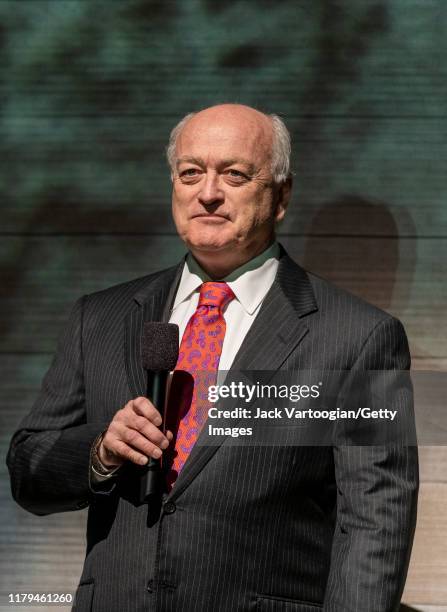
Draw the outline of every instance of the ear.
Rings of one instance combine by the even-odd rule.
[[[284,217],[288,206],[291,195],[293,181],[290,175],[281,185],[277,186],[276,198],[276,202],[275,221],[277,222],[281,221]]]

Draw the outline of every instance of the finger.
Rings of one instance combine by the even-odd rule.
[[[136,464],[141,465],[146,465],[148,462],[148,457],[129,446],[124,442],[120,440],[116,440],[116,451],[123,459],[128,460]]]
[[[132,408],[135,413],[145,417],[153,423],[158,427],[162,424],[162,418],[160,413],[154,405],[147,398],[143,397],[139,397],[134,399],[132,403]]]
[[[164,449],[169,445],[169,441],[165,434],[152,423],[144,417],[135,415],[130,420],[128,424],[129,427],[137,431],[143,435],[149,440],[158,446]]]
[[[147,456],[150,456],[156,459],[160,458],[162,454],[162,450],[153,442],[149,440],[139,432],[133,429],[125,428],[121,435],[121,440],[134,449]]]

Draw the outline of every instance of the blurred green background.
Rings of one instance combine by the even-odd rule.
[[[75,589],[84,553],[85,512],[36,519],[11,502],[4,458],[9,440],[22,415],[29,410],[72,302],[81,295],[174,264],[184,251],[170,217],[170,183],[164,153],[170,129],[186,113],[222,101],[242,102],[282,116],[293,134],[294,197],[279,239],[301,264],[397,315],[407,327],[415,368],[446,370],[447,244],[446,168],[447,154],[447,3],[443,0],[350,0],[217,2],[209,0],[0,0],[0,114],[1,279],[0,354],[2,377],[0,531],[2,592],[21,590]],[[425,589],[416,567],[415,589],[407,591],[407,600],[424,604],[447,604],[447,588]],[[447,584],[447,569],[442,567],[429,579]],[[436,487],[437,500],[447,499],[445,478]],[[424,478],[430,483],[431,464],[427,464]]]

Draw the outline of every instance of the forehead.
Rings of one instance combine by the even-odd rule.
[[[224,159],[242,158],[258,166],[262,166],[271,160],[272,137],[272,130],[267,118],[263,120],[253,115],[240,113],[228,114],[199,113],[188,122],[179,135],[176,147],[176,158],[185,157],[195,157],[213,161]]]

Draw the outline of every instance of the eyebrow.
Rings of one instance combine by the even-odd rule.
[[[235,164],[239,164],[245,166],[250,173],[254,173],[256,169],[254,164],[243,158],[230,158],[222,160],[218,165],[222,167],[227,167]],[[204,160],[199,157],[194,157],[184,156],[177,159],[176,164],[177,169],[181,163],[192,163],[203,167],[206,165]]]
[[[230,159],[226,159],[222,160],[221,164],[223,167],[227,167],[232,165],[237,164],[245,166],[250,173],[254,173],[256,169],[255,165],[247,160],[243,158],[228,158]]]
[[[177,168],[181,163],[186,163],[186,162],[195,164],[203,166],[205,161],[201,158],[192,157],[186,156],[184,156],[179,158],[176,160],[176,164]]]

